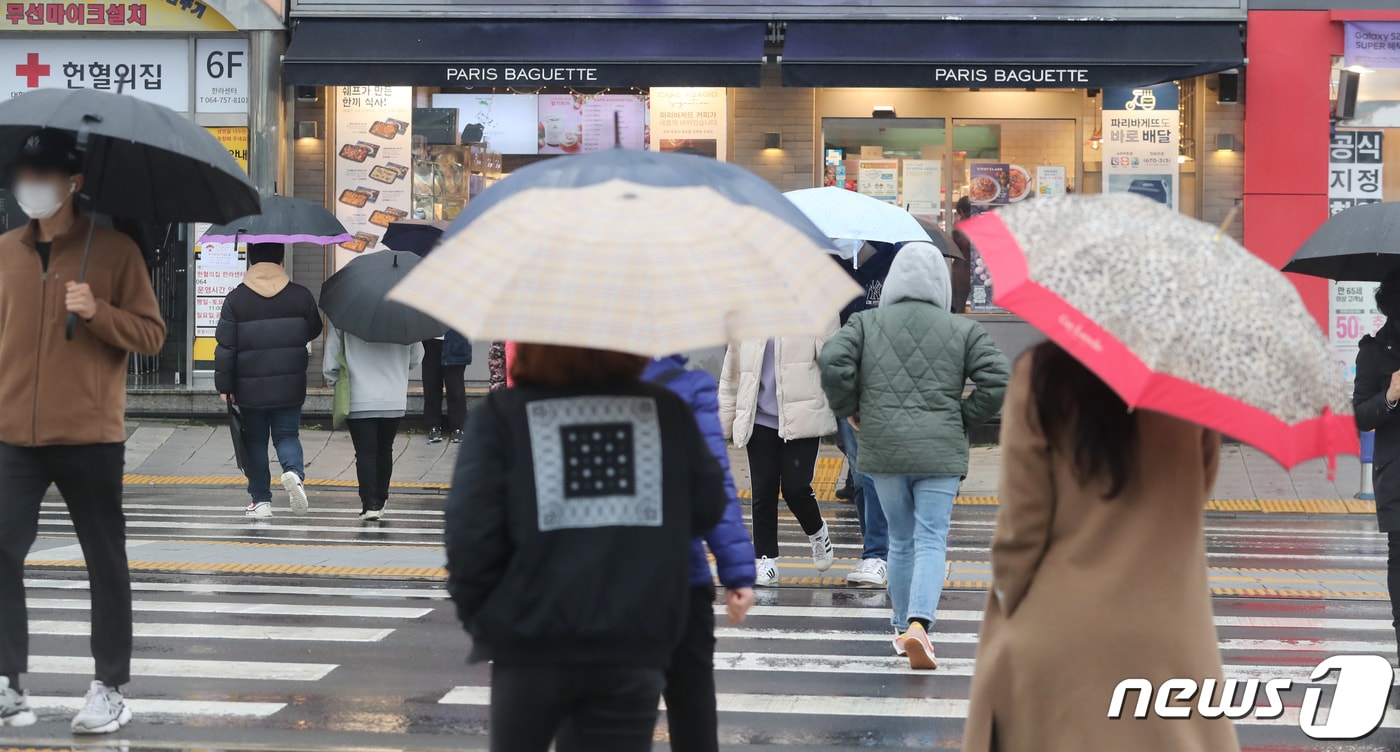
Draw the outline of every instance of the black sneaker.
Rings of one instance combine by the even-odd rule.
[[[853,486],[847,485],[835,491],[835,496],[838,500],[845,501],[849,501],[853,500],[855,493],[855,489]]]
[[[443,439],[443,433],[441,429],[437,427],[434,427],[428,432],[427,443],[432,444],[442,443]]]
[[[463,441],[463,431],[460,429],[451,432],[450,442],[453,444],[461,444]]]

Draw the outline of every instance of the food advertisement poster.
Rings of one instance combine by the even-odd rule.
[[[1332,139],[1329,159],[1332,178],[1329,189],[1330,214],[1335,215],[1360,203],[1379,202],[1383,175],[1381,161],[1383,133],[1379,131],[1338,131]],[[1375,306],[1374,295],[1379,283],[1369,282],[1330,281],[1329,286],[1329,339],[1336,364],[1349,386],[1355,379],[1355,360],[1360,338],[1375,332],[1384,324],[1385,318]],[[1374,195],[1370,192],[1371,184],[1375,184]]]
[[[1154,87],[1110,89],[1103,90],[1103,153],[1104,189],[1106,193],[1132,192],[1144,196],[1175,209],[1179,208],[1179,158],[1180,154],[1179,91],[1175,84],[1165,84]]]
[[[651,125],[650,148],[655,151],[699,154],[723,161],[727,160],[728,105],[727,90],[723,88],[671,88],[659,87],[650,89],[650,119]]]
[[[903,163],[903,203],[913,213],[931,216],[936,214],[941,203],[943,183],[942,160],[923,160],[905,159]]]
[[[1002,205],[1010,203],[1011,189],[1010,180],[1011,164],[976,163],[969,166],[968,196],[973,204],[982,205]]]
[[[335,89],[336,122],[334,147],[335,215],[354,237],[335,248],[335,270],[339,270],[359,254],[381,250],[380,241],[390,222],[408,218],[412,207],[412,176],[413,160],[411,130],[413,104],[411,87],[358,86]]]
[[[860,193],[887,202],[898,203],[899,199],[900,160],[863,160],[858,161],[858,188]]]
[[[648,149],[648,108],[646,97],[634,95],[593,95],[576,93],[560,95],[538,95],[537,149],[539,154],[573,154],[605,150],[619,144],[624,148],[642,150]]]
[[[1036,171],[1036,194],[1041,197],[1051,197],[1065,195],[1067,186],[1067,169],[1062,166],[1037,166]]]

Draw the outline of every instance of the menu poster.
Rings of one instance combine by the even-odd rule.
[[[647,101],[645,97],[634,95],[594,95],[593,94],[538,95],[537,149],[539,154],[573,154],[605,150],[618,145],[628,149],[647,150],[649,133]]]
[[[413,159],[411,125],[414,113],[412,87],[358,86],[337,88],[335,98],[335,215],[354,237],[336,247],[335,270],[342,268],[360,253],[381,250],[380,240],[391,221],[409,218],[412,207]]]
[[[230,242],[207,242],[202,239],[212,225],[200,223],[195,225],[194,261],[195,265],[195,341],[193,353],[195,362],[212,364],[215,345],[214,339],[225,297],[242,282],[245,275],[247,244],[241,241],[237,246]]]
[[[1329,184],[1330,214],[1334,215],[1360,204],[1380,202],[1383,181],[1382,160],[1383,131],[1338,131],[1332,140],[1329,157],[1331,178]],[[1349,385],[1355,381],[1355,360],[1360,338],[1377,330],[1384,324],[1385,318],[1375,306],[1374,295],[1379,283],[1371,282],[1331,281],[1329,285],[1329,339],[1337,366]]]
[[[968,197],[974,205],[1003,205],[1011,202],[1011,177],[1012,166],[1008,164],[984,163],[973,163],[969,167]],[[1024,197],[1025,190],[1023,186],[1021,195]]]
[[[1035,179],[1038,195],[1045,198],[1065,195],[1067,191],[1067,169],[1062,166],[1037,166]]]
[[[650,116],[651,124],[650,147],[653,151],[690,153],[703,155],[723,161],[727,160],[728,96],[725,88],[671,88],[659,87],[650,89]]]
[[[1179,91],[1176,84],[1164,84],[1158,86],[1142,88],[1105,89],[1103,93],[1103,150],[1104,192],[1109,193],[1131,192],[1150,198],[1176,210],[1179,206],[1179,160],[1180,152]]]
[[[863,160],[858,161],[858,187],[861,194],[892,203],[899,203],[899,160]]]
[[[941,203],[943,183],[942,160],[923,160],[905,159],[903,163],[903,203],[915,212],[915,207],[935,207]],[[932,214],[935,209],[916,212],[923,214]]]

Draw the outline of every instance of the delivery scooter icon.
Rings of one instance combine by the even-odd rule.
[[[1133,89],[1133,99],[1126,102],[1125,107],[1128,110],[1155,110],[1156,102],[1155,93],[1150,89]]]

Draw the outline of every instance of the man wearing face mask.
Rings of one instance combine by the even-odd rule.
[[[73,137],[59,131],[39,130],[25,139],[9,170],[17,203],[32,221],[0,237],[0,557],[0,726],[33,724],[36,720],[20,687],[20,675],[28,670],[28,627],[23,580],[23,562],[37,535],[41,501],[50,485],[56,484],[64,499],[87,562],[91,602],[91,643],[96,670],[83,707],[71,722],[74,733],[114,733],[132,717],[119,690],[129,679],[132,645],[132,610],[122,500],[126,371],[130,352],[156,354],[167,333],[140,251],[126,235],[106,227],[93,227],[86,282],[77,283],[91,219],[73,204],[84,183]],[[64,337],[67,314],[76,313],[81,321],[71,342]]]

